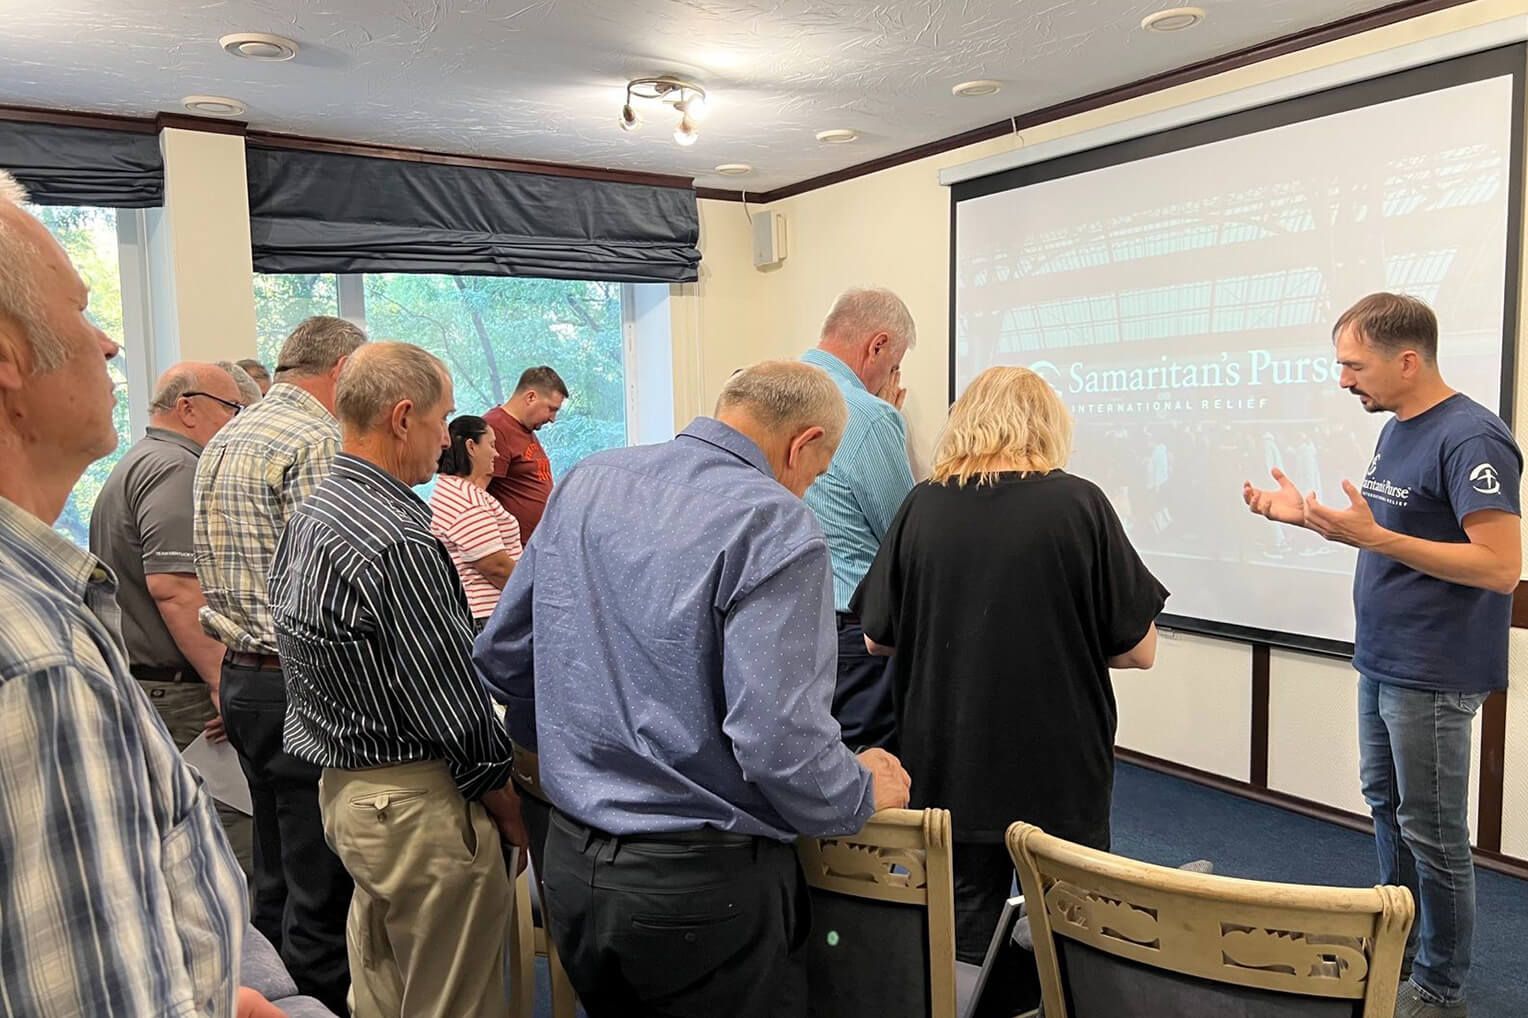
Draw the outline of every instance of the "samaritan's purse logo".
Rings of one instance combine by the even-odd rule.
[[[1366,471],[1366,477],[1372,477],[1376,470],[1381,457],[1380,453],[1376,452],[1369,465]]]
[[[1470,475],[1470,479],[1473,489],[1484,494],[1498,494],[1501,490],[1500,482],[1495,468],[1490,463],[1486,462],[1480,464],[1473,469]]]

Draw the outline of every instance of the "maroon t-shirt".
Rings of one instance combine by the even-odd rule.
[[[528,541],[540,520],[553,487],[550,461],[532,431],[499,406],[484,414],[484,418],[496,435],[496,457],[487,491],[518,521],[522,543]]]

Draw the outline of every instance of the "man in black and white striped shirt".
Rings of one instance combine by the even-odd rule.
[[[295,514],[276,552],[268,588],[289,696],[284,741],[287,751],[324,768],[319,794],[326,837],[357,882],[348,935],[355,1018],[398,1014],[405,992],[410,1000],[434,1001],[441,1015],[494,1018],[507,1015],[501,966],[512,890],[498,842],[525,845],[517,798],[509,785],[511,745],[476,677],[471,658],[473,619],[449,553],[430,532],[430,511],[408,486],[428,481],[448,440],[447,421],[454,408],[451,379],[439,359],[408,344],[376,343],[356,351],[339,376],[336,405],[344,442],[329,477]]]

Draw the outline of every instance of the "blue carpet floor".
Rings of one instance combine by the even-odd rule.
[[[1117,768],[1113,814],[1113,852],[1129,857],[1172,866],[1200,857],[1213,861],[1217,873],[1245,878],[1324,885],[1371,886],[1379,879],[1372,838],[1341,827],[1123,763]],[[1524,1018],[1528,1013],[1528,970],[1524,953],[1528,940],[1528,882],[1477,868],[1477,916],[1473,968],[1468,986],[1470,1018]]]

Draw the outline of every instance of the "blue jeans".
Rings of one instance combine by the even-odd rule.
[[[1475,918],[1475,884],[1468,821],[1471,721],[1487,695],[1483,693],[1436,692],[1409,688],[1360,677],[1358,711],[1362,791],[1373,815],[1382,883],[1407,886],[1416,901],[1418,914],[1407,947],[1407,959],[1412,960],[1411,979],[1436,1003],[1451,1005],[1464,1000]]]

